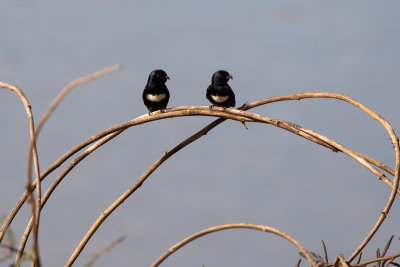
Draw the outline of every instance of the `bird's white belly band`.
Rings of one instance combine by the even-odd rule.
[[[147,94],[146,97],[149,101],[158,102],[166,98],[166,94],[164,93],[160,94],[151,95],[153,94]]]
[[[225,102],[229,97],[230,96],[225,96],[211,95],[212,99],[217,102],[220,103]]]

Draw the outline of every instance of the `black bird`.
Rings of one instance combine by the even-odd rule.
[[[165,71],[161,70],[162,69],[158,69],[151,72],[148,78],[148,80],[143,92],[142,96],[145,106],[149,109],[149,114],[154,111],[161,110],[162,113],[167,106],[169,99],[170,95],[165,83],[169,78]]]
[[[236,103],[235,101],[235,97],[234,93],[231,88],[227,83],[231,79],[233,78],[227,71],[223,70],[219,70],[213,74],[211,81],[211,85],[207,88],[206,97],[212,104],[211,108],[214,106],[219,106],[224,108],[230,107],[234,107]]]

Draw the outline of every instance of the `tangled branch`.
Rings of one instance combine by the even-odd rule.
[[[34,233],[33,243],[35,248],[34,259],[36,266],[40,266],[37,242],[40,212],[54,190],[72,169],[85,158],[100,147],[130,127],[162,119],[186,116],[209,116],[219,118],[159,157],[114,203],[104,210],[83,238],[67,262],[66,266],[71,266],[93,235],[110,214],[141,186],[146,179],[166,160],[178,151],[206,134],[215,127],[227,119],[238,121],[242,123],[251,122],[270,124],[291,132],[315,143],[330,149],[335,152],[343,152],[367,168],[392,189],[391,193],[387,202],[375,225],[365,239],[346,261],[341,253],[334,262],[340,262],[344,266],[349,264],[362,250],[377,231],[387,217],[396,195],[400,193],[398,186],[399,180],[399,148],[398,139],[389,123],[380,116],[362,104],[347,96],[340,94],[321,92],[292,94],[268,98],[246,104],[237,109],[210,109],[204,106],[186,106],[167,109],[164,113],[154,113],[150,116],[144,115],[123,123],[113,126],[90,137],[67,152],[40,174],[35,140],[43,125],[66,94],[73,88],[78,85],[110,72],[120,69],[120,64],[75,80],[71,83],[58,95],[42,118],[36,130],[36,136],[29,103],[19,88],[11,84],[0,83],[0,87],[4,87],[16,92],[20,96],[28,115],[30,129],[31,147],[29,151],[27,173],[27,187],[23,194],[5,220],[0,230],[0,244],[5,233],[24,202],[28,199],[33,199],[32,192],[36,187],[36,204],[32,202],[32,217],[20,241],[16,261],[18,261],[24,250],[26,242],[32,229]],[[300,100],[307,98],[331,98],[347,102],[362,110],[372,118],[381,123],[388,132],[394,147],[396,159],[396,165],[394,170],[382,163],[361,153],[354,151],[331,139],[321,134],[293,123],[271,118],[245,111],[252,108],[274,102],[292,100]],[[71,157],[89,145],[91,145],[71,162],[60,174],[42,197],[40,184],[43,179]],[[231,228],[253,228],[257,226],[249,224],[233,224],[216,227],[213,231],[209,229],[203,230],[213,232],[219,230]],[[31,155],[33,155],[36,179],[31,184],[30,171]],[[378,168],[393,176],[393,180],[388,179]],[[269,232],[276,231],[267,227]],[[315,261],[313,262],[306,258],[314,265]]]
[[[343,146],[338,143],[310,130],[306,129],[294,124],[279,120],[273,119],[244,111],[235,109],[213,109],[211,110],[207,107],[192,107],[180,107],[167,110],[163,113],[160,113],[149,116],[145,115],[137,118],[142,118],[147,116],[149,121],[157,118],[154,117],[167,118],[171,117],[171,113],[176,113],[181,116],[197,115],[214,116],[236,120],[242,122],[261,122],[271,124],[292,132],[308,139],[311,141],[317,139],[347,154],[369,169],[381,179],[385,176],[364,159],[354,154]],[[111,205],[105,210],[101,214],[83,238],[67,262],[66,266],[71,266],[86,245],[89,240],[109,215],[133,193],[140,187],[148,176],[169,157],[177,151],[173,149],[167,152],[154,163],[142,176]],[[365,240],[358,248],[359,252],[365,246],[375,233],[386,217],[381,215],[377,223]],[[394,200],[394,197],[398,189],[398,176],[394,180],[392,188],[393,193],[389,199],[384,211],[388,212]],[[183,146],[188,144],[197,139],[193,135],[190,140],[185,140]],[[370,113],[375,117],[379,116],[360,104],[360,107]],[[357,104],[358,102],[340,94],[340,97],[353,101]],[[207,133],[208,129],[203,132],[204,128],[199,136],[201,136]],[[133,125],[138,125],[132,121]],[[386,122],[382,119],[384,124]],[[330,93],[324,93],[324,95]],[[120,124],[121,126],[125,124]]]

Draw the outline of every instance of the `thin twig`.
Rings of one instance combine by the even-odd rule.
[[[377,258],[362,262],[358,264],[352,265],[352,266],[356,267],[360,266],[361,267],[361,266],[365,266],[369,264],[377,262],[382,261],[393,259],[395,259],[399,257],[400,257],[400,253],[396,254],[389,256],[378,258]]]
[[[1,247],[5,249],[5,252],[1,255],[0,256],[0,262],[4,261],[12,257],[14,251],[15,253],[16,249],[12,246],[5,244],[0,244],[0,248]]]
[[[68,93],[73,89],[79,85],[90,82],[95,79],[97,78],[105,75],[119,70],[122,68],[122,64],[119,64],[112,66],[95,72],[86,76],[81,77],[76,79],[68,84],[58,95],[53,101],[49,107],[40,120],[36,128],[36,136],[37,136],[46,122],[49,117],[54,111],[59,104]]]
[[[362,254],[362,250],[359,254],[358,261],[357,259],[357,264],[359,264],[361,260],[363,252]]]
[[[49,198],[58,185],[67,174],[80,162],[98,148],[112,139],[124,131],[125,130],[120,130],[111,134],[110,134],[97,142],[88,148],[83,152],[69,164],[57,178],[49,187],[44,195],[42,199],[41,208],[43,208]],[[28,238],[32,228],[32,218],[31,218],[20,240],[15,260],[15,263],[19,262],[23,254],[24,249]]]
[[[379,248],[377,248],[376,253],[376,258],[381,258],[381,256]],[[379,263],[378,263],[379,265],[381,264]]]
[[[16,252],[19,250],[13,246],[5,244],[0,244],[0,246],[12,252]]]
[[[339,260],[343,267],[349,267],[348,263],[346,262],[342,254],[340,254],[337,256]]]
[[[328,264],[329,263],[327,249],[325,244],[323,240],[321,240],[323,246],[325,259],[326,264]]]
[[[122,66],[122,64],[118,64],[93,73],[89,75],[76,79],[67,85],[59,94],[53,101],[48,109],[44,114],[40,120],[35,130],[35,140],[37,140],[39,134],[43,126],[49,117],[60,103],[70,91],[80,84],[87,83],[97,78],[105,75],[112,72],[118,71]],[[30,175],[31,171],[32,154],[31,152],[33,148],[33,142],[31,141],[28,155],[27,166],[27,176],[28,181],[32,180]],[[16,255],[22,256],[22,251]],[[32,183],[28,182],[27,184],[29,185]],[[37,202],[40,203],[40,198]],[[32,228],[32,223],[31,226]]]
[[[40,182],[40,173],[39,166],[38,155],[35,138],[35,131],[33,117],[30,104],[28,100],[20,88],[14,85],[6,83],[0,82],[0,87],[8,89],[17,93],[21,100],[24,106],[28,119],[29,123],[30,141],[32,149],[34,165],[35,174],[36,190],[36,201],[34,204],[32,193],[33,192],[29,193],[29,197],[32,201],[32,213],[34,224],[33,246],[34,250],[33,257],[33,262],[37,267],[41,267],[40,261],[38,241],[38,236],[40,216],[41,189]],[[29,191],[31,183],[30,174],[30,168],[27,171],[27,181],[26,190]],[[30,162],[30,158],[28,161]],[[31,151],[31,149],[28,150]]]
[[[123,241],[126,237],[125,235],[120,237],[115,241],[114,241],[108,246],[103,249],[102,250],[100,253],[97,253],[93,255],[91,260],[87,263],[86,262],[85,266],[92,266],[96,260],[102,256],[107,253],[112,249],[113,249]]]
[[[239,228],[243,228],[252,229],[272,233],[281,237],[287,240],[296,246],[300,251],[314,267],[318,267],[317,263],[308,250],[298,241],[286,233],[275,228],[270,227],[262,225],[258,225],[246,223],[234,223],[230,224],[227,224],[215,226],[201,231],[188,237],[176,244],[170,248],[155,261],[151,266],[155,267],[162,263],[165,259],[182,247],[190,242],[203,236],[214,232],[229,229]]]
[[[394,237],[394,235],[392,235],[389,239],[387,243],[388,244],[386,244],[381,256],[383,257],[385,256],[387,252]]]

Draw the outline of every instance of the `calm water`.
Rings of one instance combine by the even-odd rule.
[[[346,94],[360,101],[387,119],[396,131],[400,130],[400,114],[398,110],[400,75],[400,27],[398,21],[399,1],[379,3],[372,1],[203,1],[199,2],[177,1],[75,1],[61,2],[45,1],[7,1],[2,2],[0,13],[0,80],[20,86],[30,100],[36,123],[60,90],[73,80],[114,64],[123,63],[124,69],[76,88],[69,94],[46,124],[38,140],[40,164],[43,170],[69,149],[98,131],[147,113],[140,97],[148,75],[154,69],[163,68],[172,79],[166,83],[171,93],[169,107],[188,105],[209,105],[204,94],[213,72],[219,69],[227,69],[235,78],[229,83],[235,92],[238,105],[267,97],[298,92],[326,91]],[[322,255],[321,238],[326,242],[331,260],[339,253],[349,256],[373,227],[388,198],[389,190],[363,167],[343,154],[335,153],[272,126],[249,124],[246,131],[240,123],[228,121],[168,160],[103,224],[76,262],[76,266],[83,266],[91,257],[122,235],[127,237],[119,246],[96,261],[95,266],[148,266],[168,248],[185,237],[210,226],[234,222],[246,222],[272,226],[287,232],[311,250]],[[41,213],[40,248],[44,266],[62,266],[96,218],[138,178],[161,154],[211,122],[213,118],[189,117],[159,121],[132,128],[97,151],[76,167],[59,186]],[[352,106],[333,100],[309,100],[276,103],[255,109],[255,113],[296,123],[324,134],[351,148],[394,166],[394,154],[389,138],[383,127]],[[294,246],[274,236],[248,230],[228,230],[195,241],[168,259],[163,266],[293,266],[300,256]],[[12,92],[0,90],[0,214],[8,213],[24,189],[28,133],[27,120],[20,100]],[[399,252],[400,208],[396,200],[388,219],[364,253],[365,260],[373,257],[378,246],[382,249],[391,234],[396,235],[390,253]],[[25,206],[11,226],[17,241],[27,222],[29,207]],[[43,181],[43,189],[47,188],[65,166],[64,165]]]

